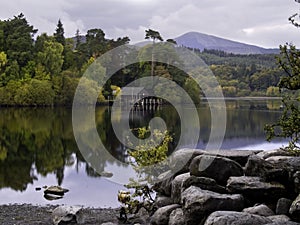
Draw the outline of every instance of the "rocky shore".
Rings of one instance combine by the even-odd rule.
[[[300,224],[300,157],[295,157],[285,151],[280,150],[268,151],[211,151],[207,152],[199,150],[184,149],[176,152],[172,159],[176,169],[180,164],[181,171],[169,171],[160,176],[160,181],[154,187],[157,193],[155,204],[157,210],[150,216],[143,208],[127,222],[131,224],[176,225],[222,225],[226,224],[243,225],[260,225],[264,224],[283,225],[289,225]],[[39,207],[24,205],[13,205],[9,206],[0,206],[0,224],[53,224],[55,213],[55,206]],[[60,224],[68,224],[72,223],[83,224],[95,224],[112,225],[121,223],[117,218],[120,209],[78,209],[70,218],[69,223],[56,223]]]

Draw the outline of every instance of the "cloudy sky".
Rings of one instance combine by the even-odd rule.
[[[0,10],[0,19],[2,20],[10,18],[22,12],[30,23],[41,32],[53,33],[59,18],[61,19],[64,26],[67,37],[73,36],[78,28],[83,35],[88,29],[95,28],[102,28],[108,38],[115,38],[123,36],[128,36],[133,42],[142,41],[144,38],[145,29],[152,28],[150,29],[158,30],[165,39],[177,37],[189,31],[196,31],[264,47],[276,47],[287,42],[292,42],[300,47],[300,30],[290,25],[287,18],[291,15],[300,11],[300,5],[293,0],[229,0],[225,1],[213,0],[50,0],[0,0],[1,5]]]

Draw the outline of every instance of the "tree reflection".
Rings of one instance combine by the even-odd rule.
[[[17,191],[22,191],[26,190],[28,184],[32,184],[39,175],[46,176],[49,174],[55,174],[58,186],[62,184],[64,179],[64,172],[66,167],[74,167],[78,172],[80,165],[84,165],[87,176],[98,177],[99,175],[85,160],[79,151],[73,135],[72,122],[72,114],[71,109],[61,108],[41,108],[37,109],[31,108],[0,108],[0,189],[7,187]],[[227,129],[225,139],[245,137],[264,137],[264,125],[276,121],[280,114],[273,111],[281,106],[269,100],[260,102],[242,101],[234,101],[228,102],[227,115]],[[169,133],[174,137],[172,147],[175,148],[178,143],[181,131],[180,126],[180,119],[174,107],[168,106],[164,106],[155,110],[132,112],[132,121],[130,121],[131,127],[134,128],[147,126],[151,118],[156,117],[162,117],[166,122]],[[97,107],[95,115],[98,134],[105,146],[114,157],[119,160],[125,162],[126,160],[125,148],[116,137],[111,124],[110,111],[108,107]],[[210,133],[210,110],[207,104],[202,103],[198,109],[201,127],[200,142],[207,143]],[[98,156],[99,161],[97,171],[105,171],[105,167],[109,164],[118,163],[118,161],[112,161]],[[98,154],[96,149],[90,146],[92,154]],[[188,115],[188,107],[183,106],[183,110],[186,110],[186,115]],[[87,127],[86,134],[89,135],[89,128]],[[185,132],[194,132],[192,128]],[[188,116],[184,119],[190,119]]]

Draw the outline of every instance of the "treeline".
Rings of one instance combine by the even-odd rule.
[[[120,37],[115,40],[106,38],[104,31],[98,28],[91,29],[84,35],[77,30],[74,38],[65,38],[63,23],[59,20],[53,35],[44,34],[37,35],[38,30],[28,23],[24,15],[20,14],[11,19],[0,21],[0,106],[38,106],[71,105],[79,80],[87,69],[99,56],[116,47],[129,43],[130,39],[126,37]],[[276,87],[281,73],[276,67],[275,55],[252,55],[246,56],[229,54],[224,52],[213,50],[206,50],[202,52],[194,50],[211,68],[219,81],[225,96],[247,96],[251,95],[268,96],[278,96],[280,91]],[[162,76],[174,81],[188,92],[194,101],[198,102],[201,91],[192,80],[185,73],[174,67],[160,63],[144,62],[128,66],[121,70],[117,71],[104,87],[98,98],[98,103],[105,102],[111,96],[118,87],[122,87],[139,78],[152,75]],[[148,29],[145,36],[146,39],[164,41],[159,32]],[[141,57],[151,51],[151,44],[136,51],[134,57]],[[87,80],[83,83],[89,91],[96,86],[93,81]],[[173,87],[161,87],[180,100],[180,96],[176,96]],[[101,68],[106,74],[113,68],[114,64]],[[164,45],[165,51],[173,51]],[[175,44],[172,39],[166,41]],[[117,61],[123,60],[118,57]]]
[[[129,42],[129,37],[123,37],[116,40],[105,38],[105,33],[100,29],[92,29],[87,31],[85,43],[80,42],[81,37],[78,30],[75,38],[65,38],[64,33],[64,28],[62,23],[59,19],[55,32],[51,35],[44,33],[34,38],[38,30],[28,23],[24,15],[21,14],[11,19],[0,21],[0,105],[44,106],[55,105],[70,105],[80,78],[86,69],[98,56],[111,49]],[[104,100],[104,96],[99,98],[99,101]],[[91,84],[87,82],[87,87]]]
[[[280,96],[278,85],[280,78],[284,73],[277,65],[276,60],[277,55],[273,54],[259,54],[241,55],[223,52],[225,51],[203,49],[202,52],[196,49],[192,49],[195,53],[201,57],[210,68],[218,80],[222,88],[224,96],[230,97],[251,96]]]

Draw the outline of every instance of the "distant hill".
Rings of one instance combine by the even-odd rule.
[[[191,48],[199,49],[202,51],[205,49],[212,49],[219,50],[230,53],[239,54],[275,54],[279,53],[279,49],[268,49],[256,46],[238,42],[214,36],[196,32],[191,32],[184,34],[176,38],[175,39],[178,45],[180,45]]]

